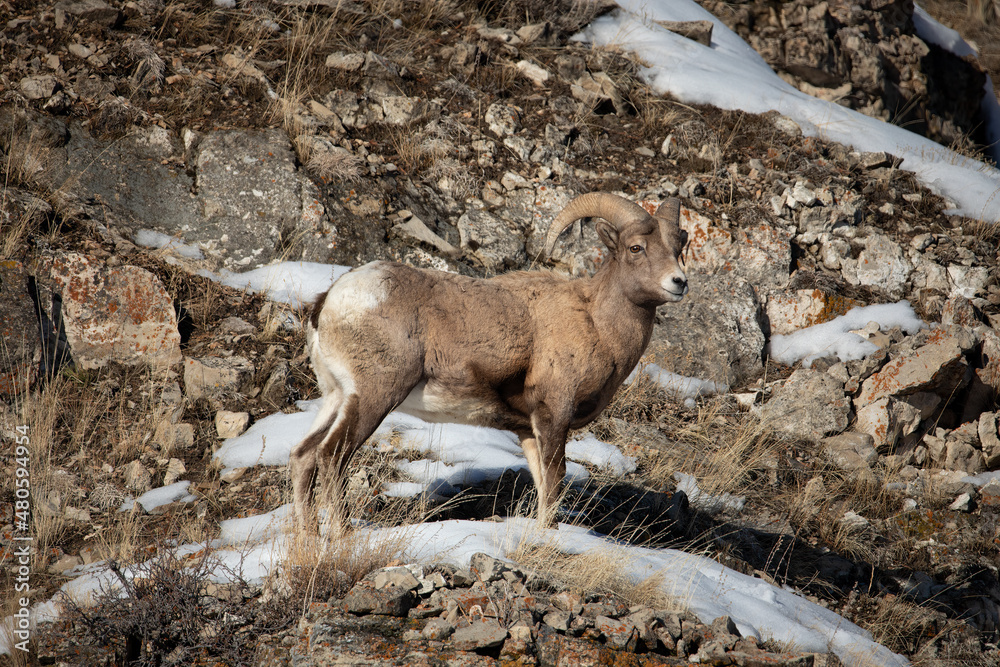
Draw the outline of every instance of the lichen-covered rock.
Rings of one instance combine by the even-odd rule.
[[[856,429],[871,436],[875,448],[881,453],[889,453],[900,437],[914,433],[920,422],[920,411],[906,402],[889,396],[884,396],[857,409]]]
[[[841,295],[829,290],[814,288],[775,293],[769,296],[766,308],[771,334],[787,335],[801,329],[831,320],[847,312],[852,308],[862,306],[861,302]]]
[[[136,266],[109,267],[105,263],[78,253],[65,253],[52,260],[49,266],[51,281],[61,291],[63,319],[74,362],[82,368],[99,368],[112,361],[129,365],[149,364],[155,368],[163,369],[181,361],[180,338],[172,299],[156,276]]]
[[[949,398],[955,390],[964,383],[967,364],[962,352],[972,348],[975,342],[971,335],[959,329],[942,329],[932,331],[925,335],[923,344],[908,354],[901,354],[863,382],[861,392],[854,402],[858,409],[887,396],[903,396],[919,392],[933,392]]]

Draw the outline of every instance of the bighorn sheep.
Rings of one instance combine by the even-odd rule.
[[[552,221],[544,248],[549,256],[560,233],[579,218],[598,217],[596,230],[611,254],[592,277],[568,279],[546,271],[512,272],[485,280],[382,261],[366,264],[343,275],[316,301],[306,327],[307,345],[324,399],[309,433],[291,452],[290,465],[298,525],[310,525],[316,479],[329,491],[332,524],[339,530],[345,520],[343,490],[346,468],[353,454],[394,408],[430,421],[457,422],[511,430],[519,436],[537,491],[538,519],[551,526],[560,483],[565,473],[565,444],[568,431],[593,421],[643,355],[651,335],[657,305],[680,300],[689,289],[680,258],[688,236],[679,226],[679,201],[667,200],[652,217],[641,206],[610,193],[594,192],[577,197]]]

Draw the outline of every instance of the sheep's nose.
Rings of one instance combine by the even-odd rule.
[[[686,278],[678,276],[672,277],[672,282],[676,285],[681,288],[686,288],[687,284]]]

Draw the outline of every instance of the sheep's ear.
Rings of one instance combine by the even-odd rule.
[[[596,230],[601,241],[606,245],[613,255],[616,253],[619,242],[619,233],[617,227],[606,221],[602,219],[597,221]]]

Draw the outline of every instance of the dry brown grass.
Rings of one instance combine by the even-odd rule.
[[[295,531],[290,532],[288,550],[284,564],[283,584],[288,586],[293,600],[301,600],[303,614],[313,601],[323,601],[332,596],[341,596],[371,571],[397,563],[411,541],[405,526],[419,523],[427,510],[423,503],[388,502],[378,493],[385,484],[400,477],[392,462],[397,456],[365,446],[352,464],[353,475],[346,481],[348,521],[370,525],[397,528],[394,533],[368,531],[361,528],[351,529],[339,534],[325,526],[321,535]],[[322,508],[328,506],[318,492],[317,505]]]
[[[365,163],[363,159],[347,150],[340,147],[313,146],[309,148],[299,147],[299,142],[296,143],[300,159],[305,159],[306,168],[316,177],[326,181],[338,181],[350,183],[358,183],[365,172]]]
[[[17,187],[29,190],[38,190],[43,184],[46,177],[57,164],[52,152],[54,139],[45,132],[35,127],[28,131],[18,127],[18,123],[12,123],[11,134],[0,138],[0,159],[2,159],[4,176],[3,188]]]
[[[872,633],[875,641],[894,651],[910,655],[917,653],[923,645],[931,643],[939,636],[938,627],[941,615],[926,607],[914,604],[894,595],[887,595],[879,597],[864,596],[860,602],[858,620],[860,625]]]
[[[389,440],[391,446],[383,447],[372,441],[361,447],[352,460],[344,485],[346,492],[345,508],[347,512],[346,520],[353,525],[395,528],[395,532],[382,531],[377,535],[362,528],[349,529],[338,535],[329,529],[324,518],[330,501],[322,496],[331,490],[317,487],[316,509],[322,529],[320,535],[299,532],[290,526],[288,552],[285,560],[283,585],[290,587],[292,600],[303,600],[303,614],[312,601],[322,601],[334,595],[341,596],[354,584],[370,572],[397,562],[412,540],[406,527],[423,522],[432,511],[426,497],[391,499],[381,493],[386,485],[404,479],[395,464],[402,459],[424,458],[425,454],[409,450],[400,444],[398,436],[392,435]],[[287,501],[291,502],[290,487],[285,490]]]
[[[984,25],[995,25],[1000,23],[1000,3],[996,0],[966,0],[966,17],[975,24]]]
[[[40,231],[41,223],[48,208],[43,200],[35,198],[25,200],[18,196],[19,201],[15,202],[12,190],[0,185],[0,258],[4,259],[18,257],[24,252],[32,235]],[[20,214],[13,213],[20,209]]]
[[[372,571],[394,564],[409,542],[406,532],[402,530],[391,538],[360,530],[352,530],[337,538],[296,533],[290,537],[288,550],[283,566],[283,583],[289,587],[290,599],[301,603],[301,613],[305,613],[313,601],[324,601],[333,596],[342,596],[356,583]]]
[[[885,557],[876,547],[877,542],[874,538],[874,528],[851,520],[850,512],[870,522],[876,522],[896,515],[901,507],[899,493],[886,489],[885,480],[875,472],[870,470],[849,474],[835,469],[819,467],[815,470],[812,477],[801,486],[787,486],[769,498],[768,505],[772,510],[787,517],[790,525],[803,534],[811,536],[819,543],[846,557],[875,564],[881,563]]]
[[[47,511],[51,501],[62,497],[60,492],[65,491],[63,482],[55,476],[53,469],[63,457],[65,451],[57,444],[60,440],[57,431],[60,425],[59,400],[61,393],[58,379],[49,385],[40,395],[24,394],[15,402],[11,426],[27,427],[23,434],[28,437],[29,462],[31,535],[33,539],[33,552],[36,556],[31,566],[36,570],[44,570],[47,564],[46,560],[53,546],[59,544],[66,528],[61,506],[55,506],[56,512]],[[14,498],[14,475],[4,475],[0,496]],[[4,431],[4,441],[14,435]]]
[[[0,609],[0,643],[13,647],[22,640],[14,635],[15,620],[13,615],[22,609],[19,602],[20,596],[12,592],[8,595],[5,595]],[[37,664],[34,657],[35,652],[34,639],[37,631],[32,631],[28,646],[29,650],[25,651],[14,648],[6,656],[0,656],[0,664],[11,667],[26,667]]]
[[[206,43],[210,43],[221,34],[224,42],[230,41],[232,23],[229,19],[231,11],[218,7],[211,3],[202,3],[195,0],[176,0],[166,3],[160,22],[160,29],[155,37],[159,40],[172,37],[180,43],[195,46]]]
[[[712,494],[728,493],[739,494],[751,493],[759,486],[755,482],[781,445],[767,424],[750,414],[737,411],[725,397],[715,397],[704,401],[695,412],[686,411],[645,375],[641,375],[636,382],[620,391],[609,411],[609,415],[633,423],[645,421],[656,425],[670,440],[670,445],[648,452],[644,467],[644,477],[650,485],[660,488],[674,488],[673,473],[679,472],[695,475],[702,490]],[[612,442],[626,448],[635,443],[626,442]]]
[[[662,590],[663,578],[661,574],[655,574],[639,582],[632,581],[626,574],[631,564],[626,554],[609,542],[605,550],[581,554],[568,554],[552,543],[524,540],[507,555],[523,569],[552,581],[558,582],[577,594],[601,593],[616,596],[633,605],[643,605],[658,609],[682,609],[681,605],[664,594]]]

